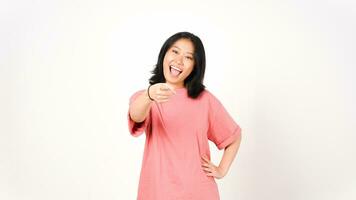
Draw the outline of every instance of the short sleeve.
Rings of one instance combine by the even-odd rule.
[[[214,96],[210,92],[209,99],[209,118],[208,139],[216,145],[219,150],[221,150],[225,148],[232,143],[239,137],[241,133],[241,129],[239,125],[235,122],[231,116],[226,110],[220,101]]]
[[[130,107],[127,114],[128,123],[128,127],[130,132],[132,136],[138,137],[139,136],[145,131],[147,132],[149,126],[151,121],[151,111],[143,122],[138,123],[132,120],[130,116]],[[140,95],[144,92],[144,90],[140,90],[132,95],[130,98],[129,102],[129,106],[131,106],[132,102]]]

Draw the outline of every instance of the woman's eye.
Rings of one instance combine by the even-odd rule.
[[[193,58],[188,56],[186,58],[190,60],[193,60]]]
[[[178,54],[178,51],[176,50],[172,50],[172,52],[175,52],[173,53]]]

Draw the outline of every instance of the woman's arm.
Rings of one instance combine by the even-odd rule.
[[[221,161],[218,167],[224,177],[226,175],[237,153],[240,145],[241,139],[241,134],[239,134],[238,138],[231,144],[225,148]]]
[[[149,113],[153,100],[150,99],[148,93],[149,93],[151,98],[158,103],[160,103],[167,102],[171,96],[176,93],[172,87],[165,83],[158,83],[149,87],[149,92],[148,89],[138,96],[130,106],[129,110],[131,119],[136,122],[139,123],[144,121]]]
[[[130,106],[129,110],[131,119],[136,122],[138,123],[143,122],[146,118],[150,110],[152,102],[153,101],[149,99],[148,94],[146,89],[143,93],[138,96]]]
[[[215,166],[207,157],[203,156],[203,162],[202,166],[204,171],[206,172],[208,176],[212,176],[218,179],[222,178],[227,174],[230,167],[238,151],[240,145],[241,139],[241,134],[239,134],[237,139],[232,143],[225,148],[222,158],[220,162],[219,166]]]

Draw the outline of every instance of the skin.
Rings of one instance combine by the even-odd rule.
[[[173,88],[180,88],[184,87],[184,81],[189,75],[192,71],[194,67],[194,58],[193,54],[194,52],[194,48],[193,44],[190,40],[186,39],[180,39],[173,44],[171,48],[169,48],[165,55],[163,62],[163,69],[166,82],[169,85]],[[172,76],[170,72],[170,66],[173,66],[172,65],[182,70],[181,74],[177,77]]]
[[[184,87],[184,81],[192,71],[194,67],[194,45],[189,39],[179,39],[166,52],[163,62],[163,69],[166,83],[158,83],[151,86],[149,90],[150,96],[158,103],[163,103],[168,101],[171,96],[175,94],[174,88],[175,89]],[[226,175],[236,155],[240,145],[241,140],[241,136],[240,134],[236,140],[225,148],[222,158],[218,167],[211,162],[206,155],[201,156],[202,169],[206,174],[208,176],[220,179]],[[149,99],[147,89],[132,103],[129,110],[131,119],[138,123],[143,122],[149,113],[153,101]],[[172,65],[182,70],[181,74],[177,77],[172,76],[170,73],[170,66]]]
[[[235,158],[239,148],[241,140],[241,134],[239,134],[238,138],[232,143],[225,148],[224,151],[222,158],[219,165],[217,166],[209,160],[207,156],[202,156],[201,163],[202,163],[202,167],[207,176],[213,177],[219,179],[223,178],[228,172],[229,169],[234,159]]]

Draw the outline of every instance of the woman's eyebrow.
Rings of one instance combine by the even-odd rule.
[[[172,46],[174,47],[180,50],[182,49],[176,46]],[[193,53],[189,52],[186,53],[194,55]]]

